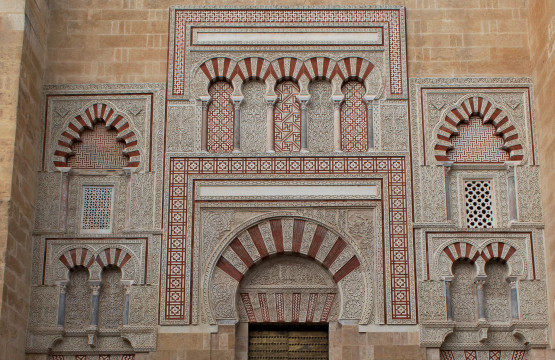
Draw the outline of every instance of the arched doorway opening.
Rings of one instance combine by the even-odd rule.
[[[338,288],[330,272],[323,266],[311,258],[295,254],[279,254],[268,258],[251,268],[240,282],[236,300],[236,305],[240,322],[248,323],[248,359],[278,358],[327,359],[329,350],[328,331],[328,321],[338,321],[339,307]]]

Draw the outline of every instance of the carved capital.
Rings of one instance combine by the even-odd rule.
[[[272,109],[274,106],[277,100],[277,96],[268,96],[264,98],[267,110],[268,109]]]

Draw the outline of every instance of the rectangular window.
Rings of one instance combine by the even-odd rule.
[[[493,192],[491,180],[467,180],[464,182],[467,228],[493,228],[494,224],[494,215]]]
[[[81,231],[85,233],[110,233],[112,230],[112,217],[113,199],[114,190],[113,186],[84,186],[83,189],[82,216]]]

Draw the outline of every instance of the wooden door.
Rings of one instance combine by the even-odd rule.
[[[249,325],[249,360],[274,360],[297,359],[328,359],[329,346],[328,345],[328,325],[322,326],[280,325],[260,324],[262,325]]]

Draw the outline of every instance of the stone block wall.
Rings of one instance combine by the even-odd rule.
[[[36,188],[36,166],[38,159],[41,129],[41,88],[43,84],[132,83],[166,82],[167,71],[169,7],[173,5],[253,5],[252,0],[208,0],[201,4],[193,1],[155,0],[50,0],[12,0],[0,5],[0,26],[3,45],[0,49],[0,125],[0,293],[0,358],[23,358],[28,306],[30,275],[30,249]],[[555,239],[551,236],[554,232],[555,197],[550,186],[553,173],[555,134],[552,116],[555,112],[553,80],[555,69],[555,4],[550,0],[412,0],[332,1],[325,0],[283,1],[274,0],[255,3],[259,5],[403,5],[407,7],[408,63],[409,77],[534,76],[537,121],[539,138],[544,214],[546,225],[546,255],[548,272],[555,272]],[[177,352],[181,358],[231,358],[235,350],[232,339],[240,334],[221,326],[218,334],[159,334],[159,352],[149,355],[141,355],[136,359],[175,358]],[[343,358],[365,358],[371,350],[376,358],[426,358],[417,347],[418,339],[404,339],[407,348],[396,346],[399,339],[394,337],[370,339],[370,335],[343,329]],[[555,278],[550,277],[550,320],[555,322]],[[543,359],[549,356],[536,350],[531,356]],[[392,349],[399,352],[407,351],[405,355],[393,355]],[[380,344],[373,347],[372,340]]]
[[[48,7],[46,1],[39,0],[19,1],[4,1],[0,7],[0,26],[3,46],[0,51],[1,65],[0,114],[0,123],[2,127],[0,134],[0,292],[0,358],[11,359],[23,359],[30,289],[31,235],[34,219],[34,211],[37,179],[36,172],[38,162],[41,127],[42,82],[45,66],[46,36],[48,29]]]
[[[252,0],[239,0],[231,2],[224,0],[208,1],[136,0],[107,1],[103,0],[52,0],[51,5],[51,26],[48,39],[48,69],[45,82],[49,84],[74,83],[166,82],[169,9],[172,5],[186,6],[191,5],[221,6],[230,5],[254,5]],[[404,5],[407,9],[408,60],[410,77],[443,76],[529,76],[531,71],[528,41],[526,0],[374,0],[370,1],[288,0],[267,0],[256,2],[257,6],[270,6],[389,5]]]
[[[552,234],[555,230],[555,194],[553,190],[553,183],[555,179],[555,122],[553,118],[555,111],[555,104],[553,100],[555,95],[555,4],[551,1],[532,0],[529,4],[529,19],[528,26],[529,30],[531,63],[535,87],[536,117],[540,159],[542,166],[540,170],[546,240],[546,261],[548,273],[554,274],[555,269],[555,239]],[[548,277],[550,316],[551,324],[555,319],[555,276]],[[555,332],[551,332],[552,349],[555,338]]]

